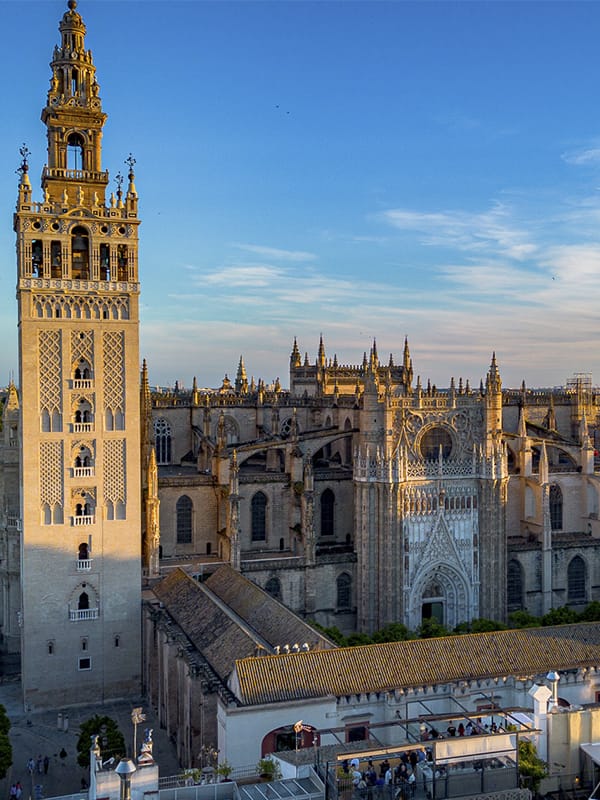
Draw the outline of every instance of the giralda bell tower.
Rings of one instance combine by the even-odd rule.
[[[42,169],[42,201],[33,201],[28,169],[28,150],[24,147],[14,227],[17,236],[20,387],[21,393],[21,498],[22,680],[25,706],[33,709],[93,702],[136,694],[140,687],[140,618],[141,562],[138,265],[138,199],[134,181],[134,159],[129,157],[125,192],[121,175],[115,178],[115,191],[106,197],[109,178],[101,163],[104,115],[91,51],[85,49],[85,25],[72,0],[59,25],[61,41],[54,49],[50,87],[41,118],[47,129],[47,165]]]

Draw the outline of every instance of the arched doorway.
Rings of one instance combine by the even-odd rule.
[[[444,606],[444,592],[440,584],[434,579],[429,582],[422,591],[421,604],[421,623],[428,619],[434,620],[441,625],[445,625]]]
[[[406,623],[413,630],[417,629],[425,619],[433,619],[451,630],[461,622],[469,620],[478,616],[478,607],[475,596],[471,589],[472,580],[454,565],[439,562],[430,565],[416,576],[410,595],[409,618]]]

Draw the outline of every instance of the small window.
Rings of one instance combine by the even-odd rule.
[[[337,593],[337,605],[338,609],[347,609],[351,608],[351,577],[347,573],[343,573],[338,576],[336,583]]]
[[[321,536],[333,536],[335,531],[334,526],[334,518],[335,496],[331,489],[327,488],[321,495]]]
[[[192,543],[193,524],[193,504],[191,499],[186,495],[182,495],[178,500],[176,504],[176,518],[177,544],[188,544]]]
[[[81,650],[85,652],[86,651],[88,650],[88,642],[87,638],[82,638],[81,641]]]
[[[271,577],[267,582],[265,586],[265,591],[274,598],[281,601],[281,583],[277,577]]]
[[[91,659],[88,657],[83,657],[79,658],[79,670],[91,670]]]
[[[366,741],[368,738],[368,725],[364,724],[360,724],[355,726],[349,727],[346,728],[346,741],[349,742]]]
[[[266,541],[266,515],[267,499],[265,494],[259,491],[253,497],[251,503],[251,537],[252,541]]]
[[[114,647],[116,648],[120,647],[120,635],[115,635],[114,640]]]
[[[54,650],[55,644],[53,640],[47,642],[47,651],[48,655],[52,655],[54,654]]]
[[[171,460],[171,428],[169,424],[166,420],[161,418],[155,421],[154,426],[155,445],[157,462],[159,464],[169,464]]]
[[[549,501],[549,506],[551,526],[552,531],[562,530],[563,526],[563,496],[561,488],[558,484],[553,484],[550,486]]]
[[[567,581],[568,589],[567,593],[569,602],[581,602],[585,601],[587,597],[586,586],[586,566],[584,560],[579,556],[575,556],[569,563],[567,570]]]

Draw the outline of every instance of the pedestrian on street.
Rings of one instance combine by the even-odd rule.
[[[45,755],[43,760],[44,774],[48,774],[49,764],[49,756]]]
[[[43,772],[43,759],[41,754],[38,755],[37,764],[37,770],[38,774],[42,774]]]
[[[19,780],[16,784],[16,800],[21,800],[23,792],[22,786]]]
[[[35,768],[35,763],[32,757],[31,756],[27,763],[27,768],[31,776],[34,772]]]
[[[16,800],[16,785],[17,784],[13,783],[10,788],[10,796],[11,800]]]

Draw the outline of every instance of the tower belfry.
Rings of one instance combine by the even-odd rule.
[[[141,558],[138,265],[138,199],[134,181],[134,158],[128,157],[128,190],[122,191],[123,177],[117,176],[115,193],[105,202],[109,176],[100,163],[102,132],[105,121],[91,51],[85,49],[85,25],[72,0],[59,25],[61,40],[53,52],[51,84],[42,117],[47,130],[47,163],[42,170],[42,201],[33,201],[27,148],[23,147],[17,206],[14,221],[17,243],[20,387],[21,391],[21,503],[22,681],[25,705],[34,708],[53,707],[126,696],[140,689],[140,602]]]

